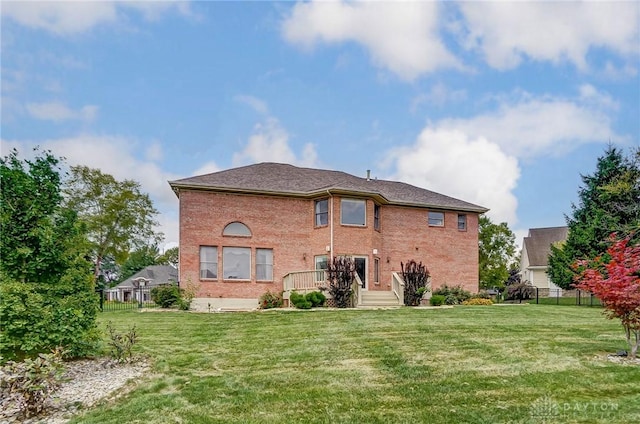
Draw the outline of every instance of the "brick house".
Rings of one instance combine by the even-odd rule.
[[[425,263],[431,272],[432,288],[443,284],[460,285],[473,292],[478,291],[478,217],[486,208],[400,182],[357,177],[343,172],[305,168],[276,163],[261,163],[169,182],[179,199],[180,223],[180,284],[190,281],[200,286],[195,307],[256,307],[258,297],[267,291],[278,292],[291,288],[292,276],[316,276],[333,256],[348,256],[354,258],[364,298],[379,295],[378,302],[402,303],[393,293],[394,279],[400,271],[401,263],[413,259]]]

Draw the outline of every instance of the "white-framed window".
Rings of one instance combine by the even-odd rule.
[[[314,204],[315,218],[315,226],[324,226],[328,225],[328,205],[329,199],[323,199],[321,200],[316,200]]]
[[[273,250],[271,249],[258,248],[256,251],[256,280],[261,281],[273,281]]]
[[[458,214],[458,230],[461,231],[466,231],[467,229],[467,215],[465,214]]]
[[[358,199],[341,199],[341,224],[345,225],[362,226],[366,226],[366,201]]]
[[[234,236],[251,237],[251,232],[248,227],[244,224],[240,222],[233,222],[224,227],[223,234],[225,236]]]
[[[374,229],[378,231],[380,231],[380,206],[376,204],[374,204]]]
[[[247,247],[223,247],[223,279],[251,280],[251,249]]]
[[[318,255],[314,257],[316,274],[315,281],[325,281],[325,273],[324,271],[328,269],[328,255]]]
[[[431,226],[436,226],[440,227],[444,226],[444,213],[442,212],[429,212],[428,215],[428,225]]]
[[[217,279],[218,269],[218,254],[217,247],[211,246],[200,246],[200,279]]]

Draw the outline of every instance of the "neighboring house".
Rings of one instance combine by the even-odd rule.
[[[261,163],[169,182],[180,201],[180,281],[190,281],[200,287],[194,303],[196,308],[242,306],[255,308],[258,297],[267,291],[276,292],[304,286],[303,279],[321,280],[327,265],[333,256],[348,256],[354,258],[364,294],[392,295],[393,273],[399,273],[403,262],[413,259],[427,264],[434,289],[443,284],[460,285],[473,292],[478,291],[478,216],[489,209],[401,182],[356,177],[343,172],[305,168],[276,163]]]
[[[568,231],[568,227],[562,227],[538,228],[530,228],[528,236],[524,238],[521,259],[521,277],[522,281],[527,281],[537,288],[554,290],[560,293],[561,288],[551,282],[547,273],[548,259],[551,250],[551,246],[556,243],[562,243],[567,239]]]
[[[177,284],[178,280],[178,270],[172,266],[166,265],[153,265],[147,267],[128,278],[114,287],[105,291],[107,300],[114,300],[126,302],[135,300],[138,301],[148,301],[150,294],[150,288],[165,284]],[[136,286],[134,280],[141,278],[146,279],[143,290]]]

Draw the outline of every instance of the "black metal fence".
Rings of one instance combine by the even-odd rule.
[[[99,296],[100,304],[100,311],[106,311],[133,310],[144,308],[154,308],[158,306],[151,300],[151,287],[137,287],[139,288],[119,289],[98,289],[96,291]]]
[[[535,294],[530,302],[531,303],[542,304],[579,306],[602,307],[601,301],[591,293],[581,290],[546,289],[533,287]]]

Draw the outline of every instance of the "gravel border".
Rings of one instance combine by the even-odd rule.
[[[32,424],[63,424],[68,422],[73,416],[105,399],[124,394],[126,390],[119,391],[131,380],[143,376],[151,368],[147,360],[138,360],[131,363],[120,364],[110,359],[99,358],[97,359],[84,359],[65,363],[64,381],[61,386],[54,394],[50,406],[42,415],[27,419],[21,418],[15,399],[0,399],[0,423],[5,424],[19,423]]]

